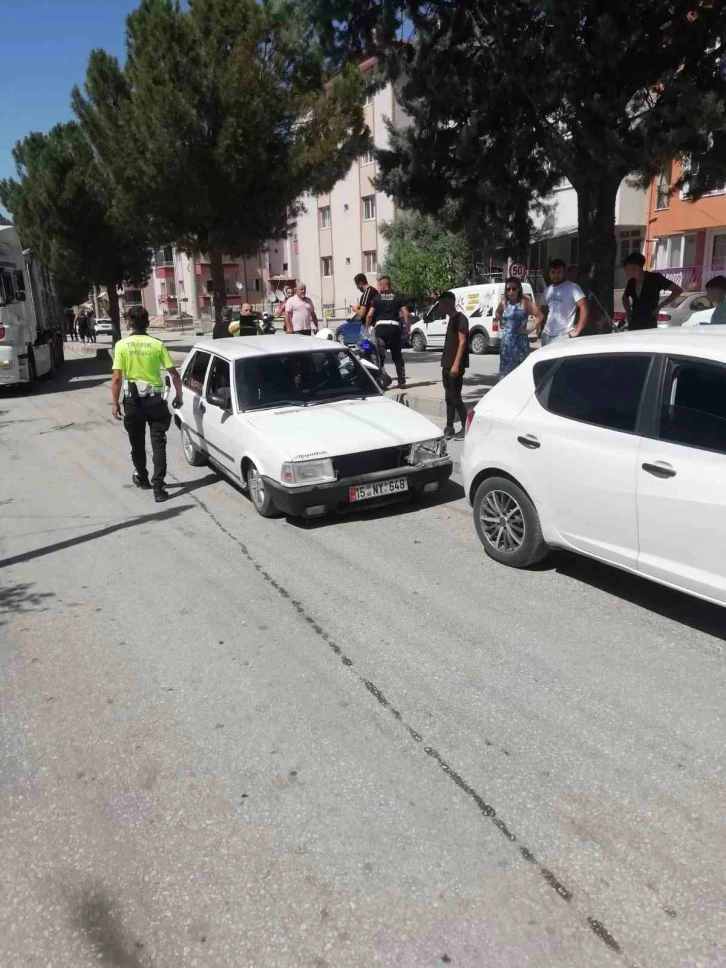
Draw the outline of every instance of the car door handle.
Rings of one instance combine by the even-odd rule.
[[[664,462],[658,462],[656,463],[642,463],[642,469],[654,476],[665,479],[675,477],[676,473],[672,466]]]
[[[529,449],[538,449],[541,445],[538,439],[533,435],[527,435],[525,436],[518,436],[517,439],[520,444]]]

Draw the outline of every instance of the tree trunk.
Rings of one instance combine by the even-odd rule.
[[[578,218],[580,281],[586,293],[593,295],[608,317],[612,318],[616,249],[615,228],[616,220],[615,211],[617,194],[621,180],[610,175],[603,177],[595,173],[577,180]],[[591,305],[591,313],[597,308]]]
[[[214,321],[218,323],[221,319],[222,311],[226,303],[226,291],[223,258],[222,253],[211,247],[210,246],[209,252],[211,273],[213,286]]]
[[[115,345],[121,338],[119,303],[117,291],[115,282],[106,284],[109,308],[109,314],[112,324],[112,344]]]

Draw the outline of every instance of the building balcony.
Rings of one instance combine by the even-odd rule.
[[[704,277],[704,266],[697,266],[695,267],[671,267],[653,270],[659,272],[667,278],[679,285],[685,291],[697,291],[703,289]]]

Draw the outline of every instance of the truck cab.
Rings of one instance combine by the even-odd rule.
[[[30,388],[37,377],[44,376],[52,377],[57,366],[63,362],[62,317],[59,312],[60,307],[52,292],[44,270],[28,258],[27,262],[15,229],[11,226],[2,226],[0,230],[0,386],[23,384]]]

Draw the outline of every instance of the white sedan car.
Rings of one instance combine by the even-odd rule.
[[[106,317],[101,317],[96,320],[96,334],[112,334],[113,328],[111,319]]]
[[[453,470],[440,429],[421,415],[385,396],[358,360],[341,345],[304,337],[277,335],[200,341],[195,345],[182,366],[183,404],[174,414],[187,461],[194,466],[209,461],[230,478],[248,489],[254,508],[265,517],[279,512],[312,517],[334,510],[436,491]]]
[[[543,558],[550,547],[572,550],[719,604],[726,602],[726,327],[632,332],[618,337],[590,337],[551,346],[534,354],[480,400],[470,419],[462,457],[463,484],[474,509],[475,528],[490,558],[520,568]]]

